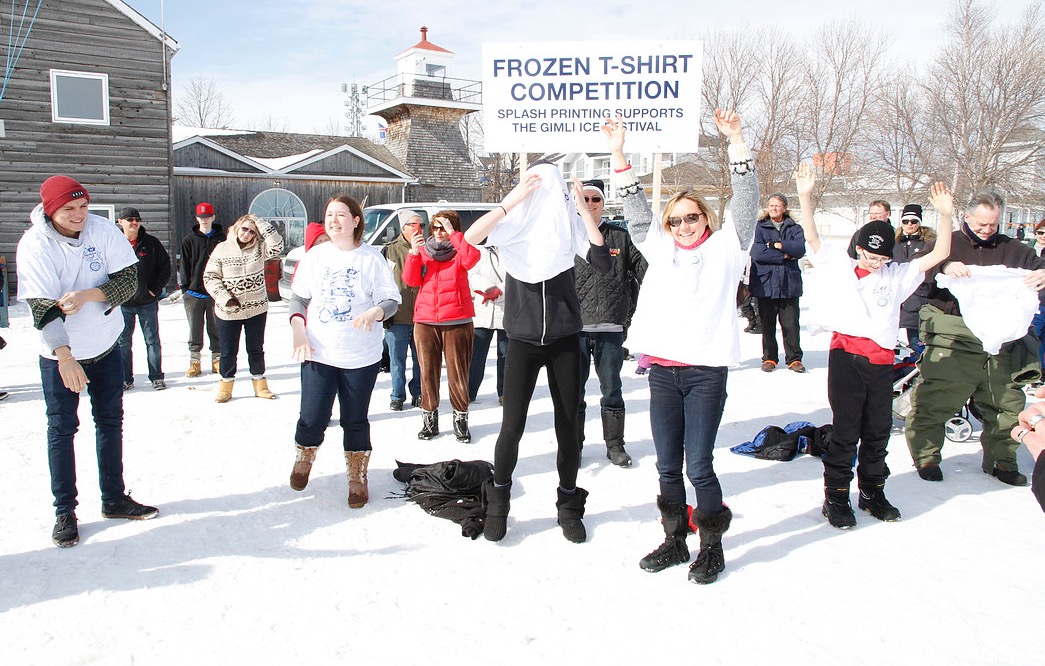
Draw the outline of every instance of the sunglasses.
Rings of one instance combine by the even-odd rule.
[[[255,230],[245,227],[240,227],[238,232],[245,232],[251,235],[256,235],[257,232]]]
[[[1045,235],[1045,230],[1040,230],[1035,232],[1037,236],[1038,235]]]
[[[901,221],[903,225],[904,224],[910,225],[911,224],[920,224],[920,221],[916,219],[907,219]]]
[[[603,201],[602,197],[595,196],[591,197],[584,196],[584,200],[585,202],[594,203],[598,203]]]
[[[681,217],[669,217],[667,221],[670,227],[679,227],[684,220],[688,224],[693,225],[698,224],[705,215],[706,214],[702,213],[691,213]]]

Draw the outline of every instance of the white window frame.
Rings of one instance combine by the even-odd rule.
[[[97,215],[108,218],[111,222],[116,223],[117,221],[115,210],[115,206],[112,204],[92,204],[94,203],[88,205],[88,212]]]
[[[110,101],[108,79],[108,75],[104,73],[98,73],[64,70],[50,69],[50,79],[52,114],[52,122],[61,123],[95,125],[110,125]],[[103,119],[96,119],[59,116],[58,107],[58,87],[56,83],[58,77],[94,79],[101,81],[103,99],[102,109]]]

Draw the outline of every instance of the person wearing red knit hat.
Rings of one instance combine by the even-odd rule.
[[[57,518],[51,538],[60,547],[74,546],[79,539],[75,510],[77,493],[73,439],[79,425],[77,410],[81,391],[88,389],[96,430],[96,442],[103,518],[148,519],[158,515],[158,509],[135,502],[125,491],[122,460],[123,384],[123,360],[116,348],[125,323],[117,308],[137,291],[137,257],[123,235],[108,219],[88,213],[90,197],[85,187],[69,176],[52,176],[41,185],[41,203],[30,213],[31,227],[23,236],[17,247],[18,295],[28,303],[41,339],[39,362],[48,423],[47,440],[52,489]]]

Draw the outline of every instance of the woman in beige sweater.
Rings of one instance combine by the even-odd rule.
[[[276,396],[269,390],[265,377],[264,336],[268,307],[264,270],[265,260],[279,256],[283,248],[283,239],[271,224],[253,215],[245,215],[237,220],[230,230],[227,239],[218,245],[210,256],[203,277],[204,286],[214,300],[218,326],[220,353],[219,371],[221,376],[216,402],[223,403],[230,399],[237,366],[237,357],[241,332],[244,336],[255,395],[262,398],[272,399]]]

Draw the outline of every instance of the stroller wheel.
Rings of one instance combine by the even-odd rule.
[[[948,440],[958,443],[967,441],[971,436],[973,432],[972,426],[969,420],[961,416],[954,416],[947,420],[945,424],[945,436]]]

